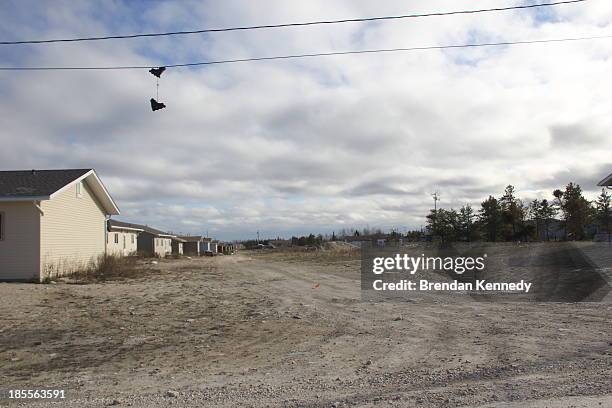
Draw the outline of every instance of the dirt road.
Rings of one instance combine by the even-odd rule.
[[[117,282],[80,285],[62,283],[45,285],[0,284],[0,388],[65,388],[68,398],[56,406],[95,407],[112,405],[141,407],[186,406],[234,407],[239,406],[338,407],[342,406],[495,407],[612,407],[612,305],[608,303],[579,304],[487,303],[450,303],[442,298],[425,301],[372,303],[361,302],[358,258],[269,252],[220,257],[161,261],[148,276]],[[28,406],[54,406],[49,401],[21,402]],[[0,403],[13,406],[20,403],[3,399]]]

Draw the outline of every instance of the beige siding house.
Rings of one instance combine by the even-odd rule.
[[[172,252],[172,246],[171,248],[172,239],[167,237],[161,236],[157,238],[155,238],[156,245],[155,246],[155,255],[163,258],[171,254]]]
[[[175,255],[183,255],[184,253],[184,245],[186,241],[181,237],[175,236],[172,237],[171,246],[172,254]]]
[[[118,208],[94,170],[89,169],[61,170],[0,171],[0,280],[38,281],[46,277],[67,274],[82,268],[106,252],[106,221],[108,216],[119,214]]]
[[[143,230],[140,226],[111,219],[112,220],[108,220],[108,231],[106,239],[106,248],[107,254],[115,256],[132,256],[137,254],[138,250],[138,236]]]
[[[198,256],[204,253],[204,248],[203,244],[204,242],[202,236],[180,236],[180,238],[184,240],[183,249],[183,253],[186,255]]]
[[[131,224],[133,227],[142,229],[137,238],[138,252],[139,255],[157,257],[163,258],[172,254],[172,239],[177,237],[175,235],[161,231],[145,225]]]

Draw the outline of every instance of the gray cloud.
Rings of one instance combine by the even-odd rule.
[[[153,115],[147,101],[155,92],[155,79],[145,71],[0,73],[0,169],[29,168],[95,167],[123,210],[123,218],[181,232],[210,231],[223,238],[251,237],[257,229],[271,236],[365,226],[420,227],[431,204],[430,192],[441,190],[443,206],[476,205],[489,194],[500,195],[506,184],[516,185],[519,195],[543,196],[571,181],[579,182],[588,193],[596,193],[595,183],[612,170],[608,157],[612,142],[606,135],[612,121],[607,103],[612,58],[604,42],[515,47],[469,52],[426,52],[338,57],[168,70],[160,82],[160,98],[169,108]],[[595,4],[591,7],[560,7],[546,25],[530,14],[499,13],[480,19],[462,16],[434,20],[280,30],[143,40],[3,48],[3,65],[145,65],[302,52],[457,43],[487,39],[533,38],[605,33],[612,20],[612,10]],[[134,32],[406,13],[405,2],[336,1],[288,2],[265,0],[255,3],[230,0],[222,2],[77,2],[65,0],[49,4],[30,1],[0,3],[0,37],[7,39],[40,38]],[[418,2],[410,3],[412,13],[457,8],[456,1]]]
[[[354,187],[346,191],[346,194],[353,196],[386,195],[392,195],[403,196],[417,194],[420,192],[409,190],[402,186],[392,184],[384,180],[377,181],[372,181],[361,183]]]
[[[576,148],[584,148],[595,147],[602,144],[602,143],[607,137],[606,132],[594,129],[593,126],[587,123],[577,123],[569,125],[555,125],[550,127],[551,141],[552,146],[559,149]]]

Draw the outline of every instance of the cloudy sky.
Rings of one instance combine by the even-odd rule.
[[[155,78],[145,71],[0,72],[0,169],[95,168],[122,210],[122,220],[145,223],[176,232],[208,233],[224,239],[252,238],[258,230],[265,236],[326,232],[352,227],[419,228],[432,202],[430,192],[440,191],[442,207],[476,204],[490,194],[500,195],[505,185],[513,184],[522,198],[544,197],[573,180],[592,196],[597,182],[612,171],[612,75],[612,39],[591,41],[489,48],[343,56],[170,69],[160,79],[160,98],[168,109],[152,113],[148,101],[155,96]],[[144,39],[0,47],[0,66],[62,66],[161,65],[186,62],[316,52],[556,38],[612,34],[612,5],[606,0],[593,0],[546,9],[363,23]],[[0,2],[0,41],[105,35],[363,17],[532,4],[536,1],[485,0],[480,2],[407,0],[393,1],[351,0],[319,1],[245,0],[163,2],[159,1],[14,1]]]

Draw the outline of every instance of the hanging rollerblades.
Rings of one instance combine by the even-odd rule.
[[[163,102],[158,102],[159,96],[159,80],[162,74],[166,68],[162,66],[163,67],[153,68],[148,71],[157,78],[156,87],[156,98],[151,98],[150,101],[152,111],[156,111],[167,107]]]

